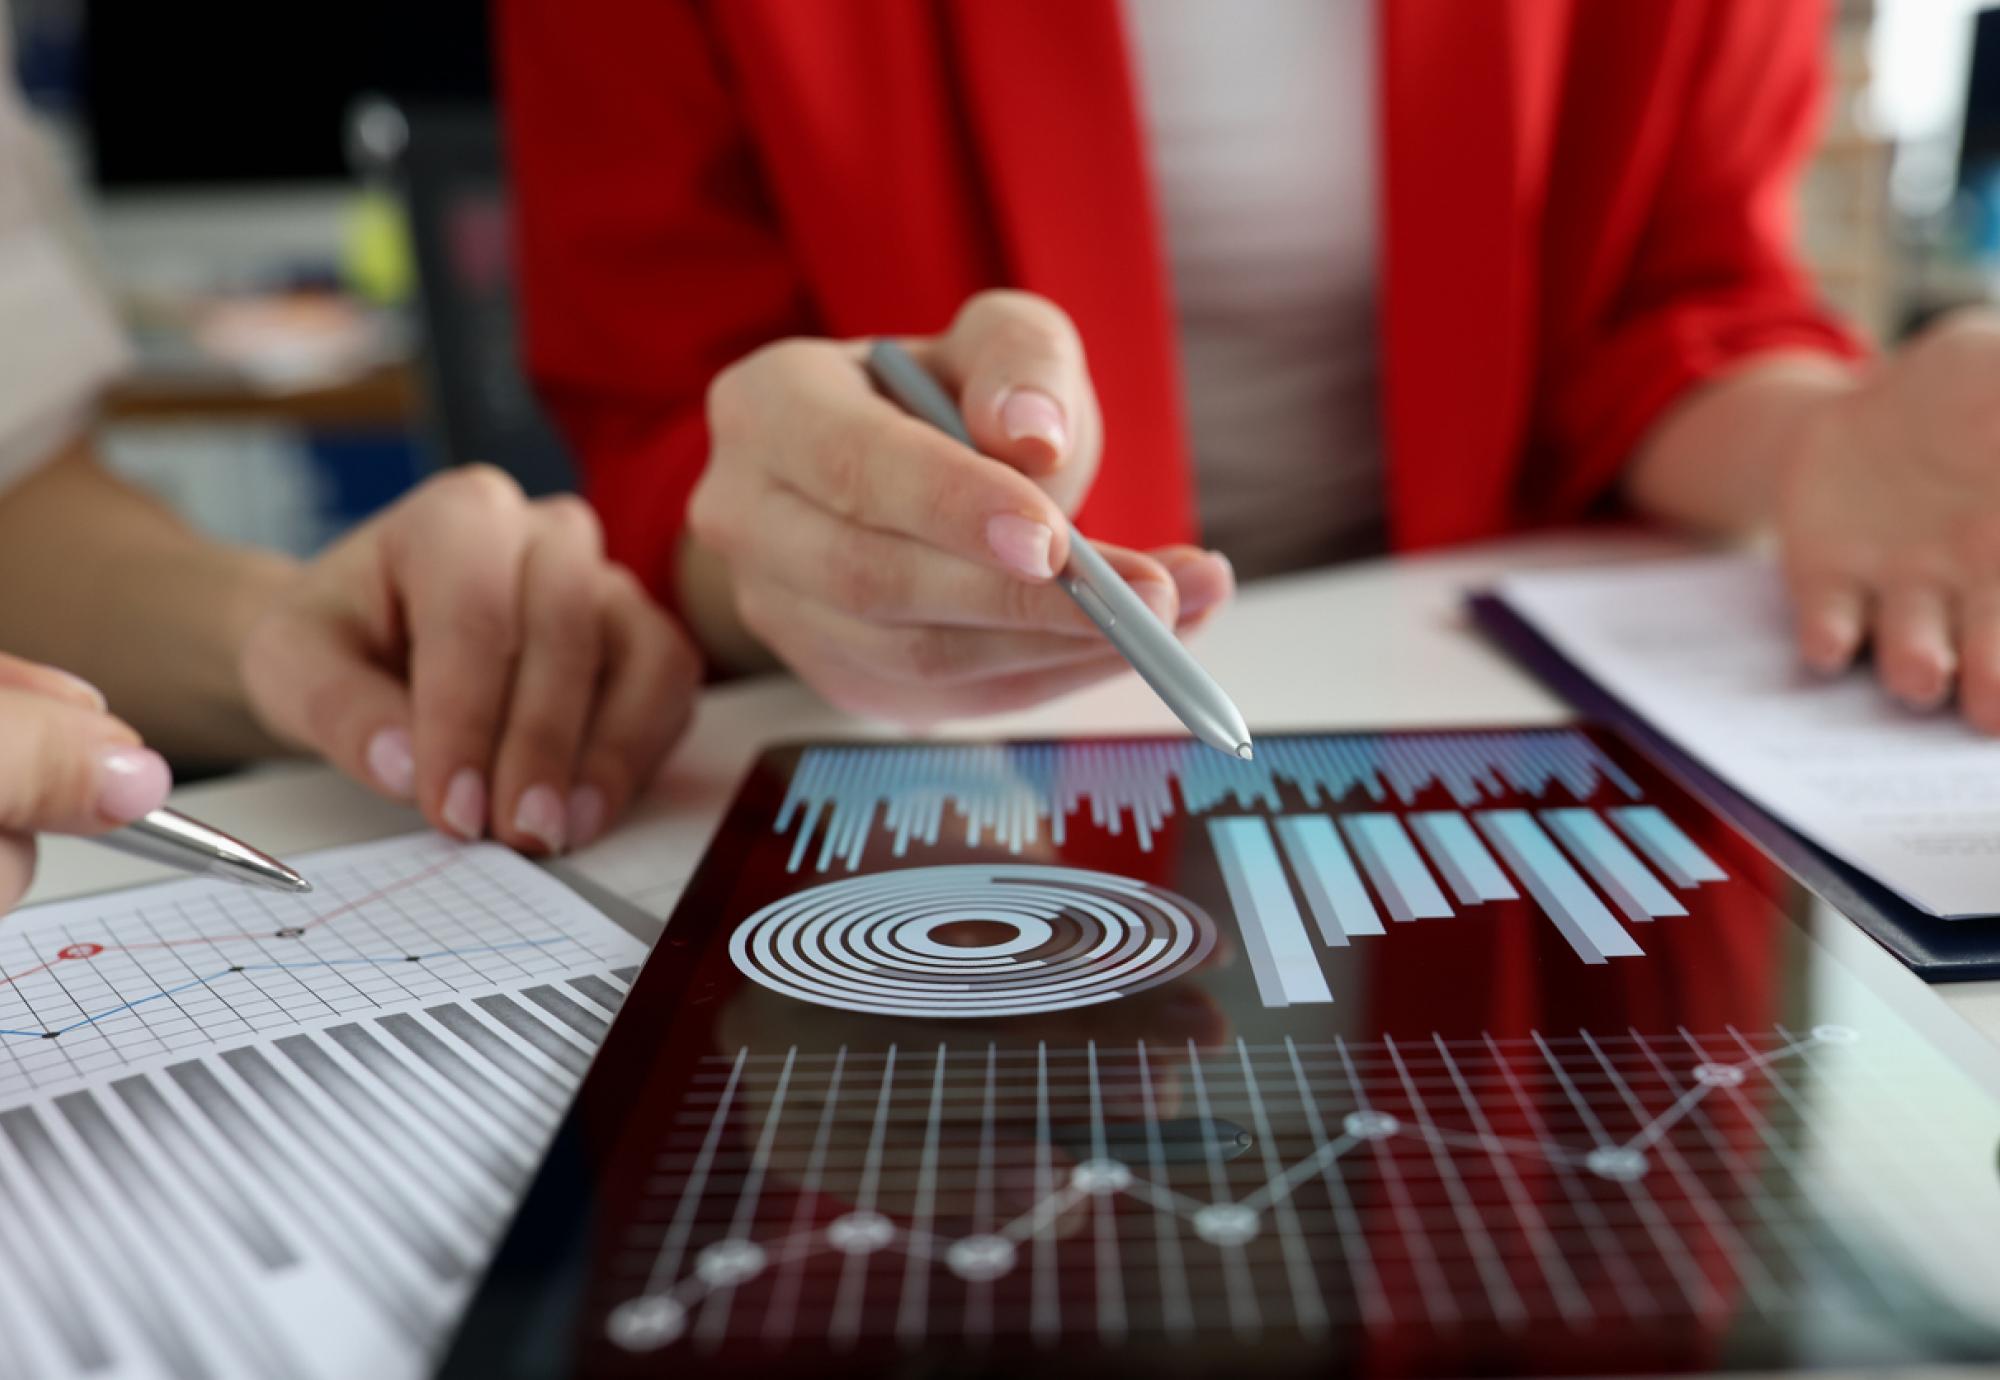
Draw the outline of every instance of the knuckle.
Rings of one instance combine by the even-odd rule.
[[[488,514],[510,513],[525,504],[525,497],[517,481],[505,471],[490,464],[476,463],[458,467],[431,481],[432,492],[454,503]]]
[[[615,605],[634,605],[665,622],[665,616],[654,603],[651,595],[630,567],[619,563],[612,563],[605,566],[600,574],[606,599]]]
[[[92,812],[92,773],[87,753],[78,750],[79,745],[60,732],[53,719],[45,718],[39,722],[29,756],[29,768],[22,796],[26,823],[58,820]]]
[[[711,380],[704,399],[706,418],[712,435],[733,436],[755,426],[761,412],[754,402],[766,380],[785,377],[807,362],[818,343],[804,337],[790,337],[767,343],[720,370]]]
[[[931,683],[949,679],[959,670],[962,662],[955,639],[941,629],[921,628],[899,633],[891,642],[890,659],[902,679]]]
[[[880,429],[870,425],[849,425],[834,430],[822,438],[814,457],[821,477],[824,501],[839,516],[852,518],[869,510],[868,479],[869,460],[880,442]]]
[[[300,699],[300,721],[311,745],[329,752],[347,748],[357,759],[364,750],[364,744],[342,742],[348,721],[348,706],[351,700],[346,687],[329,680],[320,680],[306,688]]]
[[[542,522],[563,541],[574,547],[596,551],[601,550],[603,541],[602,523],[595,509],[585,500],[576,494],[556,494],[537,500],[534,506]]]
[[[983,291],[969,300],[963,318],[976,325],[992,344],[1023,350],[1046,351],[1052,347],[1066,353],[1081,353],[1080,335],[1071,317],[1056,303],[1041,295],[1018,289],[1001,288]]]
[[[552,705],[523,711],[508,727],[507,737],[511,756],[531,767],[530,778],[538,778],[551,768],[566,768],[574,757],[580,726]]]
[[[1022,629],[1059,629],[1064,621],[1061,609],[1050,599],[1051,587],[1031,584],[1012,578],[995,577],[989,583],[997,613],[1005,626]]]
[[[824,572],[827,593],[834,606],[859,618],[874,620],[893,615],[901,606],[901,592],[898,581],[886,562],[879,560],[864,535],[852,531],[842,534],[835,544]]]

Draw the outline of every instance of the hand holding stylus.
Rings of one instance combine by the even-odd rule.
[[[724,372],[710,392],[711,460],[690,505],[689,609],[710,648],[727,639],[731,620],[834,703],[856,712],[913,723],[1027,706],[1128,669],[1128,664],[1057,582],[1071,555],[1067,514],[1081,504],[1097,468],[1102,436],[1095,397],[1074,328],[1054,305],[1026,294],[996,291],[972,299],[944,335],[905,344],[954,397],[975,445],[969,448],[913,417],[870,383],[864,343],[801,340],[766,347]],[[1189,628],[1226,601],[1235,585],[1226,560],[1188,545],[1141,553],[1095,543],[1105,561],[1169,627]]]

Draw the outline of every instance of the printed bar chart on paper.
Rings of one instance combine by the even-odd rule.
[[[0,1373],[48,1375],[414,1375],[474,1277],[634,974],[644,946],[514,854],[421,837],[328,852],[310,861],[316,893],[292,899],[190,880],[36,909],[0,928],[0,1201],[16,1248],[0,1259]]]

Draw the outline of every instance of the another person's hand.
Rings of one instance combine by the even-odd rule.
[[[720,597],[747,631],[834,704],[853,711],[913,724],[1036,703],[1124,669],[1125,664],[1053,580],[1068,558],[1064,515],[1080,506],[1097,469],[1103,428],[1079,338],[1065,314],[1045,300],[1018,292],[990,292],[971,299],[944,336],[907,343],[956,397],[979,450],[969,450],[878,395],[864,371],[865,343],[799,339],[765,347],[723,372],[708,394],[711,460],[689,506],[690,538],[683,551],[684,589],[707,587],[700,566],[718,561],[727,573]],[[1099,545],[1105,556],[1169,626],[1186,626],[1226,601],[1235,586],[1226,559],[1190,546],[1143,553]]]
[[[144,746],[131,728],[106,712],[104,700],[94,688],[62,671],[0,654],[0,912],[19,901],[33,877],[36,833],[98,834],[129,823],[161,805],[173,783],[166,762]]]
[[[1807,425],[1804,448],[1786,476],[1778,521],[1802,650],[1809,663],[1825,672],[1839,671],[1871,643],[1876,674],[1887,690],[1914,708],[1934,708],[1946,702],[1956,684],[1965,716],[1984,731],[2000,733],[2000,317],[1975,311],[1949,318],[1882,362],[1853,389],[1830,399]]]
[[[699,660],[687,641],[626,570],[605,561],[596,517],[581,500],[568,496],[528,501],[509,477],[476,466],[436,477],[307,566],[257,621],[244,646],[242,672],[250,703],[268,731],[324,755],[346,772],[394,798],[414,799],[434,825],[463,839],[491,835],[528,852],[556,852],[590,843],[648,782],[688,721],[700,679]]]

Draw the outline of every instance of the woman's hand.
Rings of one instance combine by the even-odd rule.
[[[711,461],[692,498],[683,564],[691,614],[711,645],[725,644],[733,620],[835,704],[855,712],[912,723],[1028,705],[1122,670],[1125,664],[1053,580],[1069,554],[1064,515],[1080,506],[1098,467],[1102,425],[1077,333],[1062,312],[1045,300],[1017,292],[990,292],[971,299],[944,336],[907,344],[956,396],[978,450],[967,449],[879,396],[864,373],[865,344],[798,339],[763,348],[719,375],[709,394]],[[1099,548],[1167,624],[1185,626],[1229,598],[1234,580],[1225,559],[1189,546],[1139,552]]]
[[[0,654],[0,912],[11,908],[25,892],[33,876],[36,832],[97,834],[131,822],[160,806],[173,783],[165,760],[143,746],[133,729],[105,712],[105,700],[94,688],[62,671]]]
[[[443,474],[349,535],[291,581],[255,622],[244,644],[240,667],[252,711],[279,738],[323,754],[349,774],[394,798],[415,800],[435,826],[465,839],[491,834],[529,852],[556,852],[590,843],[644,786],[688,721],[700,677],[698,656],[627,571],[604,560],[596,517],[582,501],[569,496],[531,501],[501,472],[476,466]]]
[[[1801,649],[1810,664],[1825,672],[1839,671],[1871,642],[1876,675],[1888,691],[1914,708],[1938,708],[1956,687],[1965,717],[1986,732],[2000,733],[2000,318],[1983,311],[1950,317],[1811,412],[1779,494],[1779,527]]]

